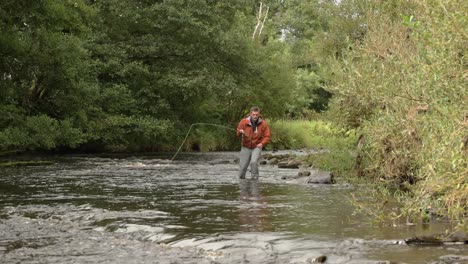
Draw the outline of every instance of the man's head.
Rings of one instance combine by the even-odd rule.
[[[258,120],[260,113],[260,108],[256,106],[252,106],[254,107],[251,107],[250,111],[250,115],[254,121]]]

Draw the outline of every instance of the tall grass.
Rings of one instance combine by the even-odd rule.
[[[270,123],[270,128],[272,132],[271,141],[271,147],[275,149],[287,149],[310,148],[321,148],[326,147],[333,141],[332,136],[335,132],[329,124],[321,121],[295,120],[286,120],[276,120]]]
[[[330,86],[335,95],[330,108],[337,120],[350,127],[358,127],[364,136],[365,142],[362,152],[362,175],[365,180],[380,185],[381,195],[375,195],[369,204],[378,202],[390,194],[402,203],[398,215],[414,218],[423,217],[427,212],[463,222],[468,214],[468,171],[467,167],[468,131],[467,46],[468,46],[466,13],[468,2],[456,0],[420,1],[388,1],[388,5],[371,0],[365,13],[368,31],[361,42],[352,44],[341,62],[341,69],[336,70],[335,83]]]
[[[271,123],[271,144],[269,148],[278,149],[299,149],[303,148],[308,149],[323,150],[315,154],[310,155],[306,158],[306,162],[314,167],[324,170],[332,171],[340,179],[344,179],[348,180],[354,176],[354,167],[356,156],[355,145],[356,147],[356,135],[354,130],[346,130],[333,125],[330,123],[318,120],[313,121],[305,120],[276,120]]]

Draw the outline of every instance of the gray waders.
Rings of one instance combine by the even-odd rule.
[[[252,177],[253,178],[258,178],[259,176],[258,163],[259,157],[260,159],[262,149],[261,148],[257,148],[251,149],[245,147],[241,147],[240,156],[240,163],[239,178],[244,179],[246,173],[249,166],[250,164],[250,169]]]

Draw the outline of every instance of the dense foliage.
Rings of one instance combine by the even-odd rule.
[[[295,85],[290,59],[282,53],[284,44],[275,39],[265,44],[259,39],[250,39],[255,23],[256,2],[232,3],[228,1],[118,1],[114,0],[92,1],[45,1],[9,1],[0,3],[0,53],[1,90],[0,115],[0,150],[58,150],[62,149],[109,150],[155,150],[175,147],[178,138],[193,122],[211,122],[233,126],[251,105],[268,106],[268,116],[277,117],[285,112],[285,103],[292,101],[288,88]]]
[[[468,193],[467,140],[468,130],[467,115],[468,97],[466,77],[466,49],[468,45],[466,12],[468,8],[467,1],[358,1],[366,4],[361,9],[367,31],[362,41],[351,43],[342,57],[334,62],[341,65],[334,70],[336,78],[330,88],[335,95],[331,107],[336,120],[349,127],[359,128],[362,146],[358,162],[358,174],[367,181],[371,180],[387,187],[383,192],[395,196],[403,203],[404,207],[392,213],[396,216],[401,214],[414,216],[430,214],[465,219],[468,206]],[[387,201],[379,195],[375,204],[382,207]]]

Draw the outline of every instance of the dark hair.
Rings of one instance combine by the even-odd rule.
[[[254,106],[250,108],[250,112],[260,112],[260,108],[256,106]]]

